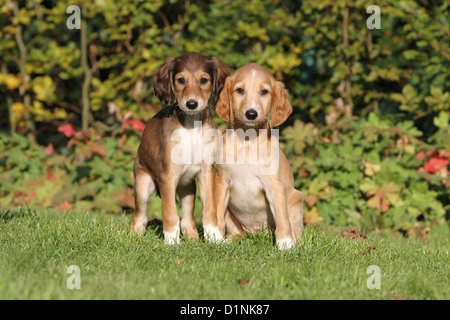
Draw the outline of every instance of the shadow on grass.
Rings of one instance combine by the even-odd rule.
[[[8,222],[9,221],[16,218],[20,218],[30,216],[34,216],[37,214],[31,210],[31,209],[27,207],[28,208],[21,208],[12,210],[10,209],[4,210],[0,210],[0,221]]]
[[[152,219],[147,222],[146,231],[150,230],[154,232],[157,237],[161,239],[164,239],[163,230],[163,222],[159,219],[156,218]],[[203,239],[203,228],[201,223],[197,223],[196,225],[199,235],[200,239]],[[180,238],[184,238],[182,234]]]

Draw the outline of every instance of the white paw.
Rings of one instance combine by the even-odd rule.
[[[223,237],[218,227],[208,226],[204,226],[204,237],[208,242],[213,243],[217,243],[222,241],[223,239]]]
[[[163,232],[164,236],[165,243],[168,245],[180,244],[180,229],[179,225],[178,225],[173,232]]]
[[[288,250],[294,247],[295,243],[292,238],[286,238],[288,239],[277,240],[277,244],[279,249],[282,250]]]

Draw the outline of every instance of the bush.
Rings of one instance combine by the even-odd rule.
[[[450,136],[450,127],[447,114],[443,112],[434,119],[440,130],[431,138],[437,144],[428,144],[419,139],[423,134],[408,120],[395,124],[391,121],[382,119],[372,112],[368,117],[351,120],[344,120],[331,127],[327,126],[320,128],[297,120],[292,127],[286,128],[283,133],[287,155],[291,159],[296,176],[296,187],[305,193],[305,220],[309,223],[324,222],[346,227],[352,227],[369,231],[380,230],[392,230],[416,236],[426,236],[432,227],[442,233],[447,232],[447,213],[450,207],[449,195],[450,175],[447,169],[450,157],[450,153],[441,150],[436,146],[448,144]]]
[[[15,134],[11,136],[0,134],[0,173],[2,177],[2,186],[0,190],[0,207],[7,207],[13,206],[54,207],[64,210],[72,209],[85,210],[97,209],[106,212],[114,212],[118,213],[134,207],[134,199],[132,194],[133,178],[132,169],[144,124],[139,121],[128,119],[120,125],[116,124],[108,127],[108,131],[90,129],[84,132],[76,131],[69,125],[60,126],[59,131],[67,137],[67,146],[61,147],[60,153],[56,152],[52,144],[45,147],[30,143],[27,138]]]

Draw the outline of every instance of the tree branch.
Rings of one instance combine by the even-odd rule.
[[[81,127],[83,131],[88,130],[88,123],[90,112],[89,90],[92,79],[92,71],[88,64],[87,53],[88,50],[87,45],[87,23],[85,17],[85,9],[83,8],[81,23],[80,37],[81,47],[81,60],[82,68],[84,72],[84,80],[82,86],[82,125]]]

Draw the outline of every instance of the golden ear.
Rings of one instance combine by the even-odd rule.
[[[231,77],[227,77],[225,81],[223,89],[220,94],[219,98],[216,105],[215,111],[219,117],[225,121],[230,122],[233,120],[231,114],[232,107],[231,92],[230,92],[232,85],[232,81]]]
[[[274,92],[272,104],[272,111],[270,119],[270,125],[272,128],[281,125],[289,116],[292,113],[293,109],[290,102],[289,103],[288,94],[284,87],[283,83],[276,80],[273,86]]]
[[[175,99],[172,88],[172,82],[174,62],[175,60],[172,56],[166,59],[164,64],[160,67],[156,73],[153,78],[153,86],[155,94],[159,99],[162,102],[167,106],[173,104],[175,101]]]

